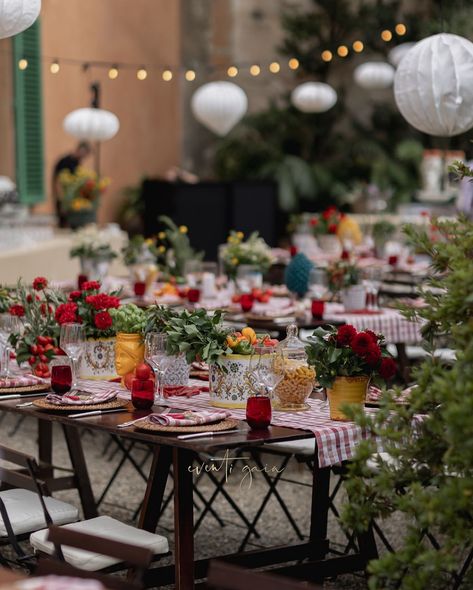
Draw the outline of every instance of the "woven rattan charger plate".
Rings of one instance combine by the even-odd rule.
[[[28,385],[13,387],[4,387],[0,388],[0,396],[5,394],[35,393],[35,392],[39,393],[48,391],[51,389],[49,384],[36,384],[34,385]]]
[[[238,424],[238,420],[232,419],[225,419],[219,422],[206,424],[195,426],[166,426],[152,423],[145,417],[142,421],[134,423],[134,427],[142,431],[161,433],[159,432],[168,433],[194,433],[212,431],[212,432],[230,430],[234,429]]]
[[[41,410],[64,412],[63,411],[71,412],[113,409],[128,406],[128,401],[120,399],[116,399],[106,402],[94,404],[83,404],[79,405],[71,404],[64,404],[62,405],[50,403],[45,399],[39,399],[32,402],[34,406]]]

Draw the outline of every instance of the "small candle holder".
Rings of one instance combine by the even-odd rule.
[[[241,308],[244,313],[249,312],[252,310],[254,302],[254,298],[252,294],[242,294],[240,300],[240,302]]]
[[[187,295],[187,296],[189,303],[198,303],[200,300],[201,294],[201,290],[196,288],[192,288],[188,290]]]
[[[80,290],[82,290],[83,284],[88,281],[88,276],[84,274],[79,274],[78,277],[77,283],[79,291]]]
[[[132,379],[131,400],[134,408],[142,410],[151,408],[154,403],[155,392],[154,391],[154,383],[152,379],[141,380],[139,379]]]
[[[323,318],[324,311],[325,307],[325,303],[323,300],[313,299],[311,303],[311,310],[312,316],[314,320],[322,320]]]
[[[134,292],[135,296],[139,297],[143,297],[146,291],[146,283],[142,281],[138,281],[134,283]]]
[[[249,397],[248,396],[246,408],[246,420],[251,429],[260,430],[267,429],[271,422],[272,414],[271,401],[269,397],[264,395],[257,395]]]

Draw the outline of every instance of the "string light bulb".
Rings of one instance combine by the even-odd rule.
[[[171,70],[167,69],[163,71],[162,75],[162,79],[167,82],[167,81],[171,81],[173,77],[173,74]]]
[[[50,66],[50,71],[52,74],[56,74],[59,73],[60,70],[60,66],[57,60],[56,60],[52,62]]]
[[[109,79],[113,80],[119,77],[119,72],[117,66],[113,66],[109,69],[108,74]]]
[[[353,42],[352,47],[355,52],[358,53],[362,52],[364,48],[364,44],[359,40],[357,40]]]
[[[297,70],[300,64],[299,60],[296,58],[292,58],[288,60],[288,65],[291,70]]]
[[[260,66],[256,64],[253,64],[250,68],[250,74],[253,76],[257,76],[260,74],[261,70]]]
[[[28,66],[28,60],[24,58],[23,58],[18,61],[18,68],[21,70],[26,70]]]
[[[271,62],[269,66],[269,71],[274,74],[276,74],[280,72],[280,64],[277,62]]]
[[[227,75],[230,77],[236,77],[238,74],[238,68],[235,66],[230,66],[227,70]]]
[[[395,27],[395,31],[397,35],[402,36],[406,34],[407,30],[407,29],[406,25],[402,23],[398,23]]]
[[[333,56],[332,52],[328,50],[324,50],[321,55],[323,61],[328,62],[329,62],[332,60]]]
[[[187,70],[185,73],[185,79],[188,81],[194,81],[196,77],[196,74],[194,70]]]
[[[141,68],[137,70],[136,76],[138,80],[142,81],[146,79],[148,75],[147,71],[145,68]]]
[[[392,40],[392,32],[389,30],[383,30],[381,33],[381,39],[386,42],[388,42]]]
[[[348,55],[349,51],[347,47],[348,46],[342,45],[340,46],[339,46],[337,50],[337,54],[341,57],[345,57]]]

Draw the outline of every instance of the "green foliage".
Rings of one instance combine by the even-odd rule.
[[[122,249],[121,251],[125,265],[129,266],[134,264],[148,262],[155,262],[158,252],[154,239],[145,239],[143,235],[134,235]]]
[[[157,304],[147,308],[146,313],[145,333],[152,332],[165,332],[170,323],[171,319],[178,317],[178,312],[171,308],[166,306]]]
[[[144,332],[146,320],[146,315],[145,311],[134,304],[126,304],[119,307],[108,310],[113,320],[113,330],[117,333],[136,333],[140,334]]]
[[[197,252],[192,248],[187,231],[187,227],[183,226],[178,227],[173,220],[166,216],[160,216],[158,219],[165,227],[164,231],[157,234],[161,241],[161,245],[158,249],[158,253],[161,252],[159,259],[160,265],[165,268],[170,276],[179,277],[183,277],[185,264],[189,260],[202,260],[203,256],[202,252]]]
[[[4,287],[0,287],[0,313],[6,313],[12,303],[10,292],[9,288]]]
[[[389,240],[393,236],[396,231],[396,226],[392,223],[385,219],[381,219],[374,223],[372,229],[372,234],[374,239],[380,239]]]
[[[257,267],[263,273],[267,272],[273,262],[273,258],[270,247],[266,243],[262,237],[260,237],[258,232],[252,232],[245,241],[243,232],[231,231],[226,244],[222,251],[222,258],[227,275],[231,278],[235,278],[237,273],[238,267],[242,265],[249,265]]]
[[[327,270],[329,289],[332,293],[337,293],[346,288],[360,284],[360,271],[357,266],[345,260],[338,260],[330,265]]]
[[[343,513],[344,522],[357,530],[365,529],[372,518],[388,517],[396,512],[403,514],[408,524],[401,549],[392,554],[386,554],[370,564],[370,589],[375,590],[395,587],[404,590],[438,589],[452,586],[451,572],[458,571],[462,563],[461,552],[473,548],[473,394],[473,221],[461,220],[437,223],[441,240],[432,243],[424,230],[409,227],[405,230],[413,246],[432,257],[432,266],[436,273],[422,292],[428,306],[410,312],[409,317],[424,320],[425,348],[432,352],[440,338],[456,351],[457,360],[451,368],[444,367],[440,359],[430,356],[415,373],[416,388],[412,392],[410,405],[401,407],[395,404],[389,391],[383,395],[380,411],[374,415],[351,414],[359,423],[379,436],[383,443],[383,449],[393,458],[389,463],[379,460],[378,471],[370,472],[365,461],[375,450],[374,441],[367,441],[360,445],[347,482],[350,501]],[[442,538],[441,547],[437,549],[421,541],[426,530]],[[470,564],[464,588],[473,585],[473,572]]]

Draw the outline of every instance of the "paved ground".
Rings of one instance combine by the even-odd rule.
[[[195,544],[197,557],[207,557],[223,553],[230,553],[238,549],[246,533],[245,525],[221,495],[212,505],[223,523],[219,523],[213,515],[207,515],[196,533]],[[131,523],[144,493],[145,482],[128,462],[115,481],[100,508],[101,513],[110,515]],[[110,439],[103,435],[86,431],[83,435],[83,443],[95,495],[98,499],[121,457],[114,446],[109,446]],[[277,487],[304,536],[308,534],[308,519],[310,508],[310,489],[311,475],[305,466],[292,462],[283,475],[299,484],[280,482]],[[297,536],[276,500],[272,498],[267,505],[263,517],[258,525],[259,539],[251,538],[248,549],[281,544],[291,541],[297,541]],[[267,489],[267,484],[261,474],[254,473],[251,480],[242,470],[242,465],[233,470],[225,488],[244,513],[250,518],[255,514]],[[0,441],[5,445],[34,454],[36,449],[36,423],[32,420],[25,420],[16,431],[18,417],[7,414],[0,425]],[[347,588],[358,589],[367,588],[363,576],[346,575],[325,583],[327,588]],[[61,431],[58,427],[54,437],[54,460],[57,465],[67,465],[67,454]],[[172,504],[166,509],[157,531],[168,537],[172,549],[173,539],[173,517]],[[341,549],[345,538],[334,518],[330,518],[329,535],[336,548]],[[198,483],[198,490],[207,498],[211,496],[214,486],[205,474]],[[143,469],[146,474],[150,466],[144,449],[136,448],[133,456],[143,464]],[[56,494],[60,497],[78,505],[77,493],[72,491]],[[394,521],[387,529],[390,536],[399,538],[400,524]],[[274,458],[267,456],[265,461],[269,469],[276,464]],[[199,518],[201,502],[195,512],[195,519]],[[344,501],[343,492],[339,499],[339,503]]]

